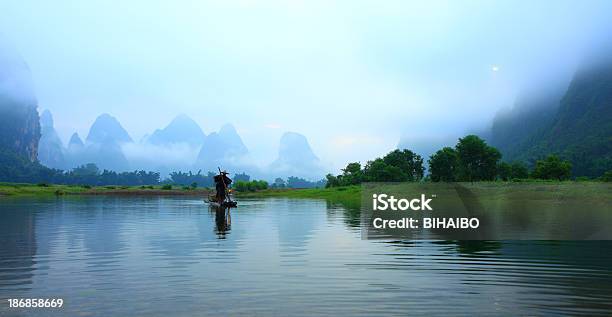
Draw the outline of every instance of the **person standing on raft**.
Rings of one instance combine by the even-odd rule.
[[[228,187],[232,182],[232,181],[228,176],[227,178],[228,173],[224,171],[218,175],[214,176],[214,178],[216,193],[215,197],[218,203],[223,203],[226,199],[228,194]]]

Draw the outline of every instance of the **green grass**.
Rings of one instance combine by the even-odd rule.
[[[153,195],[158,194],[183,194],[187,193],[197,195],[206,195],[209,191],[203,188],[194,189],[188,188],[176,188],[174,189],[162,186],[128,186],[108,185],[104,186],[72,185],[42,184],[16,183],[4,183],[0,182],[0,196],[23,196],[52,195],[73,195],[96,194],[131,194],[138,195],[149,194]]]
[[[495,199],[496,195],[507,197],[509,194],[514,197],[525,199],[540,199],[543,197],[547,199],[552,199],[561,196],[565,198],[577,197],[593,199],[610,198],[612,191],[612,184],[595,181],[552,181],[527,180],[519,182],[485,182],[463,183],[460,184],[475,193],[487,193],[489,198]],[[270,189],[253,192],[237,193],[237,197],[251,198],[274,197],[300,198],[323,199],[332,202],[336,202],[353,206],[359,206],[361,202],[361,186],[352,186],[328,188],[304,189]],[[611,189],[608,194],[607,188]],[[433,185],[436,183],[428,183]]]
[[[324,188],[302,189],[272,189],[262,190],[254,192],[238,193],[237,197],[251,198],[274,197],[299,198],[322,199],[332,202],[341,203],[345,205],[357,206],[360,204],[361,196],[361,186],[346,186],[344,187]]]

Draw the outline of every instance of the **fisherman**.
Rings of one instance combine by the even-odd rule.
[[[216,191],[216,198],[217,202],[222,203],[226,200],[229,185],[233,182],[232,181],[229,177],[227,177],[228,174],[225,170],[218,175],[214,176],[215,187]]]

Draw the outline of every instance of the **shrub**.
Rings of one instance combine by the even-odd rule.
[[[535,168],[532,174],[532,177],[537,179],[558,180],[566,180],[570,178],[571,174],[571,168],[572,166],[570,162],[565,160],[561,160],[558,156],[554,155],[549,155],[546,159],[537,161]]]
[[[253,192],[259,190],[263,190],[268,188],[268,184],[266,181],[262,180],[244,181],[240,180],[235,183],[234,188],[236,191],[241,192],[246,192],[248,191]]]
[[[600,178],[601,181],[606,182],[612,182],[612,170],[605,172]]]
[[[49,187],[49,184],[45,183],[38,183],[37,186],[42,187]]]
[[[170,184],[166,184],[162,186],[161,189],[164,190],[170,190],[172,189],[172,185]]]

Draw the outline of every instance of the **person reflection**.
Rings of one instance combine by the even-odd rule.
[[[230,231],[231,227],[231,217],[230,208],[224,208],[220,207],[218,208],[214,208],[215,216],[215,231],[220,239],[224,239],[226,234]]]

